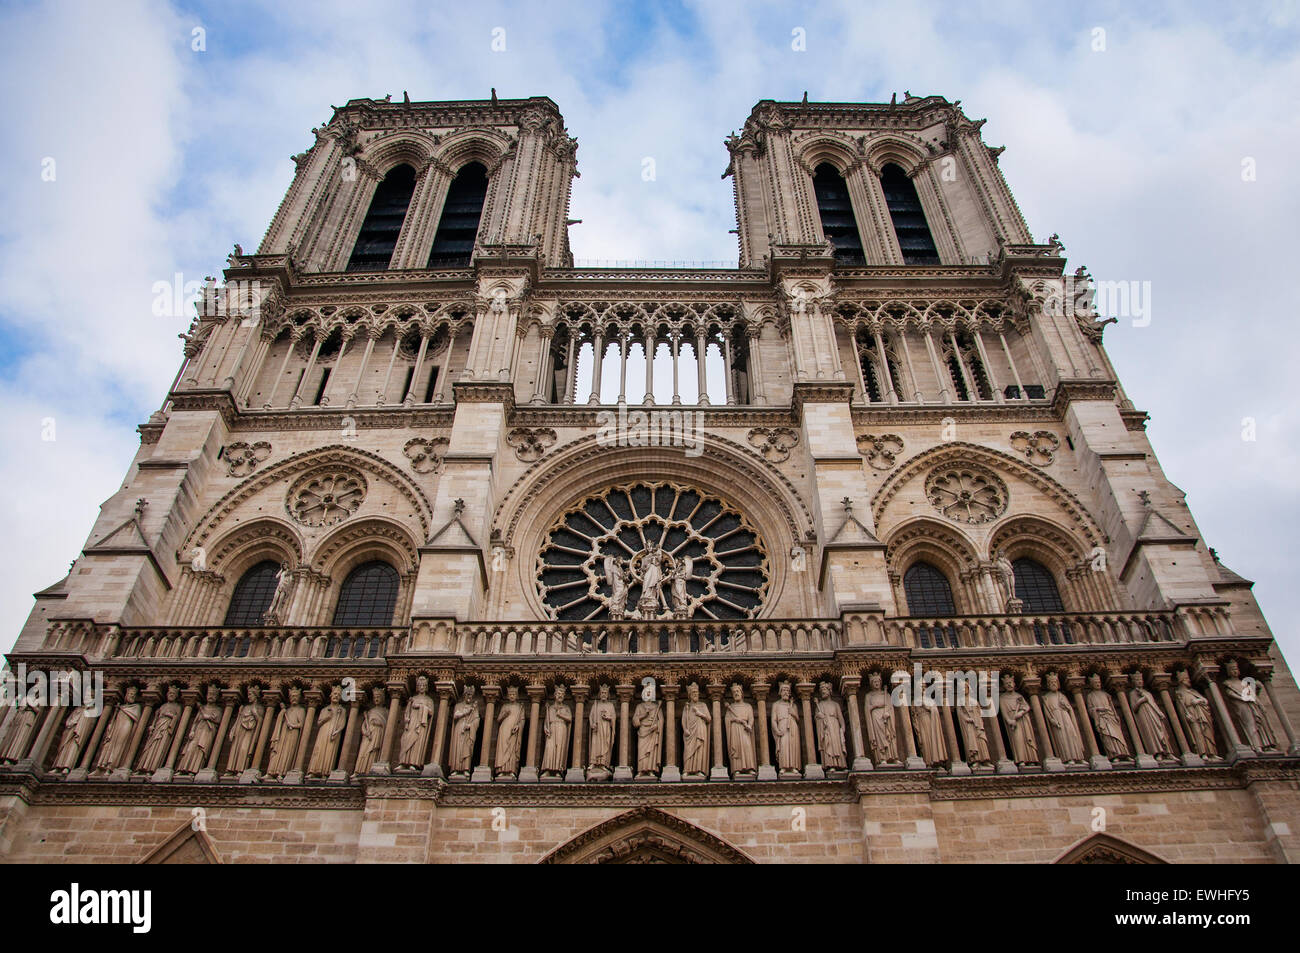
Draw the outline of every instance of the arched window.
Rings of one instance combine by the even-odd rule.
[[[343,582],[333,621],[334,626],[392,626],[399,585],[398,573],[393,567],[383,561],[371,561],[354,568]]]
[[[463,167],[451,182],[431,251],[428,268],[463,267],[470,264],[488,184],[487,171],[479,162],[471,162]]]
[[[937,568],[927,562],[918,562],[911,566],[904,575],[903,585],[909,613],[914,616],[942,617],[956,615],[952,591],[947,577]],[[936,626],[919,626],[918,633],[922,648],[958,647],[956,632],[951,625]]]
[[[1057,613],[1065,611],[1054,577],[1042,564],[1030,558],[1023,557],[1013,561],[1012,566],[1015,582],[1016,597],[1023,601],[1025,613]]]
[[[271,559],[257,564],[244,573],[235,587],[223,624],[227,626],[260,626],[264,615],[269,608],[277,585],[277,574],[281,567]]]
[[[905,263],[910,265],[939,264],[939,257],[926,221],[922,206],[911,178],[898,165],[888,164],[882,170],[880,181]]]
[[[815,171],[813,183],[819,213],[825,237],[832,243],[836,260],[847,265],[860,265],[865,263],[863,247],[851,204],[848,188],[841,174],[829,163],[822,163]]]
[[[346,271],[381,271],[388,269],[412,196],[415,183],[415,171],[411,166],[403,164],[391,169],[377,188],[359,234]]]

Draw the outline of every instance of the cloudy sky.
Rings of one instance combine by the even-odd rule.
[[[1102,279],[1151,282],[1151,322],[1138,328],[1129,319],[1107,329],[1106,345],[1134,404],[1152,414],[1149,434],[1169,477],[1184,490],[1203,533],[1228,566],[1257,581],[1256,594],[1293,663],[1300,658],[1297,524],[1300,445],[1295,299],[1285,289],[1300,210],[1300,49],[1296,3],[1172,5],[997,3],[875,5],[858,0],[791,7],[754,2],[645,5],[591,2],[504,5],[355,2],[308,4],[10,3],[0,10],[0,115],[7,147],[0,151],[0,474],[8,542],[0,552],[0,646],[8,646],[31,607],[30,593],[59,579],[84,541],[100,504],[118,488],[138,441],[133,428],[157,408],[178,366],[186,317],[154,315],[153,284],[218,274],[234,241],[255,249],[292,176],[291,154],[304,150],[334,104],[365,95],[429,100],[549,95],[581,144],[572,204],[574,253],[586,259],[735,260],[733,208],[722,137],[741,125],[757,100],[887,101],[893,92],[959,98],[971,118],[987,117],[986,142],[1008,147],[999,161],[1036,239],[1059,232],[1071,261]],[[655,158],[656,180],[640,176],[646,156]]]

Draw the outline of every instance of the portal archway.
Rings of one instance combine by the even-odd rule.
[[[587,830],[545,856],[539,863],[552,864],[753,864],[753,860],[718,837],[684,820],[652,807],[640,807],[628,811]]]

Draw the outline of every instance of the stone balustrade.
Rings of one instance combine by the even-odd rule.
[[[1030,614],[941,618],[904,617],[884,619],[882,624],[886,643],[920,649],[992,648],[1062,645],[1090,645],[1174,642],[1193,636],[1184,621],[1172,610],[1143,612]]]

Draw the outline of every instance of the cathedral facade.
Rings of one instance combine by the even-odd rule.
[[[207,283],[166,401],[140,428],[140,450],[65,578],[41,592],[8,664],[50,697],[6,708],[0,732],[0,859],[11,861],[795,862],[1284,862],[1300,860],[1300,696],[1245,580],[1219,563],[1160,464],[1106,354],[1090,277],[1067,269],[1060,241],[1034,242],[980,128],[942,96],[878,104],[760,102],[725,146],[740,239],[738,268],[575,267],[567,236],[577,145],[550,99],[498,100],[414,103],[353,99],[318,129],[256,254],[236,246],[222,280]],[[103,689],[81,696],[54,690],[67,677]]]

